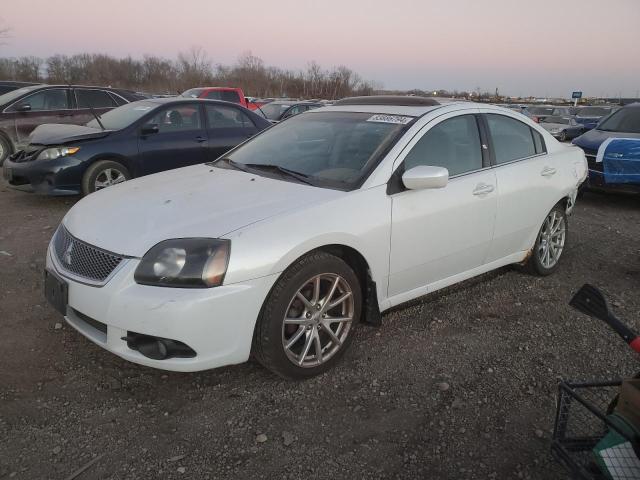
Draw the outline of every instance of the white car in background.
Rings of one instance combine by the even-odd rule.
[[[382,311],[460,281],[509,264],[525,263],[532,272],[545,276],[556,269],[567,242],[567,216],[573,206],[578,186],[586,178],[587,166],[582,150],[560,144],[538,124],[506,108],[470,103],[441,104],[421,97],[358,97],[304,113],[271,128],[212,163],[193,166],[145,177],[97,192],[81,200],[65,216],[48,248],[45,286],[47,297],[73,327],[102,347],[132,362],[173,371],[195,371],[245,362],[252,352],[263,365],[286,378],[305,378],[321,373],[335,364],[347,348],[360,321],[378,322]]]

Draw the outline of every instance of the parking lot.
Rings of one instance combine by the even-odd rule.
[[[638,287],[640,283],[640,197],[588,193],[580,200],[570,221],[570,244],[557,274],[542,279],[505,268],[384,314],[382,328],[361,326],[352,346],[336,369],[300,384],[281,380],[254,362],[196,374],[165,373],[125,362],[94,345],[72,329],[44,301],[41,288],[44,252],[55,227],[76,199],[41,197],[1,188],[0,193],[0,350],[3,354],[0,386],[0,478],[79,478],[86,479],[121,478],[566,478],[548,454],[558,378],[605,378],[631,374],[637,368],[631,353],[610,330],[568,308],[569,296],[586,280],[604,288],[620,316],[640,328]]]

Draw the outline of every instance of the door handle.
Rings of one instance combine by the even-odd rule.
[[[196,142],[201,143],[205,142],[207,140],[206,138],[201,136],[198,136],[195,138]]]
[[[541,172],[541,175],[547,177],[553,176],[556,172],[557,170],[554,168],[545,166]]]
[[[481,183],[477,185],[473,191],[473,195],[477,196],[481,196],[486,195],[494,191],[495,187],[493,185],[483,184],[485,183]]]

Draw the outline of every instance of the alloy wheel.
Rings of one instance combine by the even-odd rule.
[[[566,228],[564,216],[559,213],[556,210],[552,210],[545,220],[540,232],[537,252],[540,262],[544,268],[549,269],[555,266],[559,260],[564,247],[566,235]]]
[[[306,368],[315,367],[326,362],[339,351],[349,334],[354,316],[354,296],[351,286],[342,276],[332,273],[323,273],[310,278],[299,288],[289,303],[283,320],[282,333],[282,345],[289,360],[297,366]]]
[[[94,184],[96,191],[122,182],[126,181],[126,178],[122,172],[114,168],[107,168],[100,172],[96,177]]]

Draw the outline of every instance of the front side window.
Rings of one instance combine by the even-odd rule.
[[[259,174],[273,172],[278,167],[304,175],[308,182],[318,186],[343,190],[350,190],[357,187],[375,167],[381,158],[398,139],[404,131],[405,125],[411,123],[413,117],[350,112],[318,112],[306,115],[299,115],[266,130],[256,137],[233,151],[226,157],[242,168],[246,168]],[[224,162],[217,165],[225,169]],[[280,175],[282,179],[288,180],[287,177]]]
[[[33,94],[19,101],[12,107],[12,111],[20,111],[24,106],[29,105],[31,111],[65,110],[70,108],[69,101],[66,89],[48,89]]]
[[[157,125],[159,133],[165,133],[185,131],[196,130],[200,128],[200,115],[198,106],[194,105],[179,105],[163,110],[154,116],[146,124]]]
[[[159,105],[150,101],[137,101],[122,106],[109,111],[100,115],[100,120],[105,129],[110,130],[119,130],[127,127],[149,113]],[[89,127],[98,129],[101,128],[99,123],[95,119],[85,124]]]
[[[483,165],[480,137],[475,115],[463,115],[445,120],[427,131],[404,159],[404,171],[419,165],[438,166],[447,168],[450,176],[454,176],[481,169]]]
[[[116,106],[115,102],[107,92],[101,90],[87,89],[76,89],[75,92],[78,109],[89,108],[111,108]]]
[[[237,108],[214,105],[206,105],[205,108],[209,129],[213,130],[223,128],[253,128],[254,124],[248,116]]]
[[[487,114],[486,116],[492,140],[496,164],[501,164],[532,156],[536,154],[536,146],[534,142],[534,133],[537,133],[524,123],[507,116],[495,114]]]

